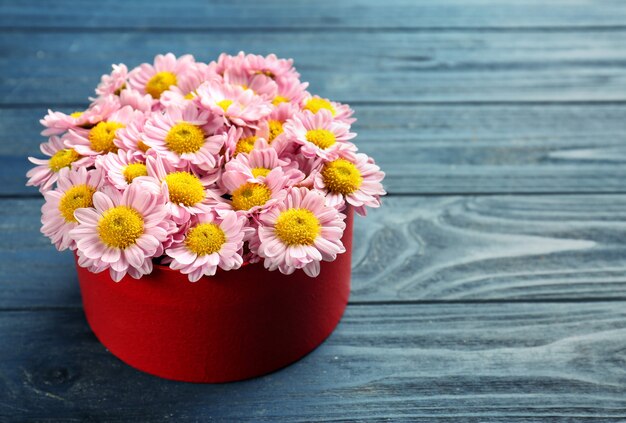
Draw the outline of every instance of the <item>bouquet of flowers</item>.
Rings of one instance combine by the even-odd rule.
[[[290,60],[239,53],[236,57],[224,54],[208,65],[187,54],[178,58],[168,52],[129,71],[124,64],[114,65],[111,74],[104,75],[87,110],[68,114],[51,111],[41,120],[48,141],[40,146],[47,159],[28,158],[36,166],[28,172],[28,185],[39,187],[46,201],[42,208],[42,231],[59,250],[75,250],[79,265],[97,273],[109,269],[112,280],[119,281],[127,274],[136,279],[151,273],[154,265],[166,265],[187,275],[192,282],[214,274],[218,267],[226,271],[261,260],[267,269],[289,274],[300,268],[311,277],[319,275],[321,261],[332,261],[345,250],[341,240],[345,225],[345,208],[352,207],[357,214],[365,215],[367,207],[378,207],[385,192],[381,183],[385,173],[350,141],[357,135],[349,130],[354,120],[351,107],[310,94]]]

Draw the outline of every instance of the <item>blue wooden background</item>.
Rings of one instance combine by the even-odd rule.
[[[626,418],[626,3],[619,0],[467,0],[225,1],[103,0],[96,2],[70,1],[0,0],[0,391],[0,421],[260,421],[312,421],[389,420],[466,422],[613,421]],[[301,361],[281,371],[246,382],[218,385],[195,385],[165,381],[137,372],[111,356],[89,331],[84,319],[71,255],[59,253],[38,233],[41,201],[35,189],[25,188],[26,156],[36,154],[40,141],[38,119],[50,108],[71,111],[83,107],[102,74],[118,61],[133,66],[163,52],[191,53],[203,61],[240,50],[291,57],[315,93],[349,103],[357,110],[357,143],[384,168],[389,195],[383,208],[356,222],[352,299],[341,325],[323,345]]]

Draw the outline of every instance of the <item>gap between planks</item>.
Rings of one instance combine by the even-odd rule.
[[[410,300],[356,301],[349,301],[347,306],[351,307],[374,306],[400,306],[423,305],[461,305],[484,304],[551,304],[600,303],[613,303],[626,302],[626,297],[596,297],[592,298],[562,298],[550,299],[546,298],[528,299],[483,299],[451,300]],[[82,305],[76,305],[74,306],[44,306],[4,307],[0,307],[0,313],[5,312],[46,312],[69,311],[79,311],[83,309]]]
[[[464,26],[452,27],[403,27],[399,26],[385,27],[348,26],[340,27],[311,26],[307,27],[211,27],[204,28],[184,27],[159,27],[155,26],[137,27],[30,27],[9,26],[0,27],[1,33],[117,33],[121,32],[136,33],[222,33],[226,32],[249,33],[316,33],[322,31],[329,33],[426,33],[430,32],[439,33],[456,33],[460,32],[477,33],[493,32],[500,33],[522,33],[539,32],[554,33],[583,32],[617,32],[626,31],[626,25],[572,25],[563,25],[561,26],[535,26],[501,27],[495,26],[473,27]]]

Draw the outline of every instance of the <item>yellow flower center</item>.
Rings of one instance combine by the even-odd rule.
[[[62,149],[57,152],[50,158],[48,166],[52,171],[57,172],[64,167],[68,167],[74,162],[82,157],[73,149]]]
[[[118,206],[105,211],[99,221],[97,227],[98,234],[103,243],[109,247],[124,249],[136,243],[137,239],[144,233],[144,222],[142,216],[135,209],[125,206]]]
[[[119,88],[114,91],[114,94],[118,96],[120,95],[122,91],[126,88],[126,83],[123,83]]]
[[[273,79],[275,78],[275,74],[268,70],[259,70],[254,73],[256,74],[261,74]]]
[[[305,110],[308,110],[315,114],[321,109],[325,109],[330,111],[333,116],[334,116],[336,112],[330,101],[320,98],[310,98],[306,103],[304,107]]]
[[[269,132],[269,138],[268,142],[270,143],[274,141],[278,136],[282,134],[284,130],[283,127],[283,123],[279,121],[275,120],[271,120],[268,122]]]
[[[74,216],[74,211],[79,208],[83,208],[92,207],[93,205],[92,197],[96,190],[92,187],[84,184],[76,185],[67,190],[61,199],[58,208],[66,222],[78,222]]]
[[[352,163],[344,159],[338,159],[325,164],[321,172],[324,183],[330,192],[346,195],[350,194],[358,190],[362,182],[362,177],[356,166]]]
[[[280,103],[284,103],[290,101],[286,97],[278,95],[273,99],[272,104],[276,106],[280,104]]]
[[[170,72],[165,71],[156,73],[147,83],[145,89],[146,92],[156,99],[159,99],[162,93],[167,90],[172,86],[175,86],[177,83],[177,79],[176,75]]]
[[[201,223],[190,230],[187,235],[185,242],[188,249],[193,252],[199,255],[207,255],[219,252],[222,246],[226,241],[226,237],[224,231],[217,225],[213,223]]]
[[[282,212],[278,217],[275,227],[276,234],[283,243],[290,246],[295,245],[312,245],[322,229],[318,219],[310,210],[299,208],[297,209],[289,209]]]
[[[72,113],[71,112],[70,117],[71,117],[75,119],[81,117],[84,112],[77,111]]]
[[[137,148],[142,151],[145,152],[147,152],[150,148],[150,146],[146,145],[143,141],[139,140],[137,143]]]
[[[307,141],[311,142],[321,149],[325,149],[335,144],[336,140],[335,135],[331,131],[324,129],[315,129],[307,131],[306,136]]]
[[[123,171],[123,175],[127,183],[131,183],[136,177],[143,176],[148,176],[146,164],[142,163],[133,163],[126,166]]]
[[[225,99],[220,101],[216,104],[220,107],[226,112],[228,108],[233,102],[234,101],[227,99]]]
[[[170,200],[172,203],[181,204],[187,206],[192,206],[202,201],[205,196],[204,188],[200,180],[194,175],[188,172],[181,171],[168,174],[164,179],[168,187]]]
[[[255,206],[263,206],[271,197],[271,191],[265,184],[249,183],[250,182],[244,184],[235,190],[232,195],[232,202],[234,210],[248,210]]]
[[[259,176],[265,177],[270,173],[271,169],[264,168],[260,167],[255,167],[257,168],[252,168],[251,170],[254,177],[261,177]]]
[[[195,93],[196,92],[192,91],[188,93],[184,96],[184,99],[190,100],[194,98],[195,94]]]
[[[179,155],[186,153],[192,153],[196,152],[201,148],[205,141],[205,136],[202,130],[197,126],[185,122],[181,122],[173,126],[169,131],[165,138],[165,142],[169,149]]]
[[[257,138],[257,136],[252,136],[248,137],[242,138],[237,142],[234,155],[238,155],[240,153],[249,153],[253,150],[255,142],[256,142]]]
[[[118,122],[110,121],[108,122],[100,122],[89,131],[88,138],[90,142],[92,150],[104,153],[117,152],[118,148],[114,143],[115,136],[117,130],[124,127],[124,125]]]

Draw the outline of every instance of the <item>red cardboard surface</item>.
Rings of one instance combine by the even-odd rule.
[[[107,271],[96,274],[77,266],[85,313],[90,326],[100,341],[116,356],[131,366],[151,374],[174,380],[209,383],[235,381],[262,375],[285,366],[303,357],[327,338],[337,325],[347,305],[350,289],[353,212],[349,209],[343,241],[347,251],[332,262],[322,262],[320,276],[311,279],[300,270],[291,275],[283,275],[277,271],[269,272],[260,264],[247,265],[236,271],[218,271],[214,277],[205,277],[195,283],[189,282],[186,276],[163,266],[155,266],[153,273],[138,280],[127,276],[118,283],[111,280]]]

